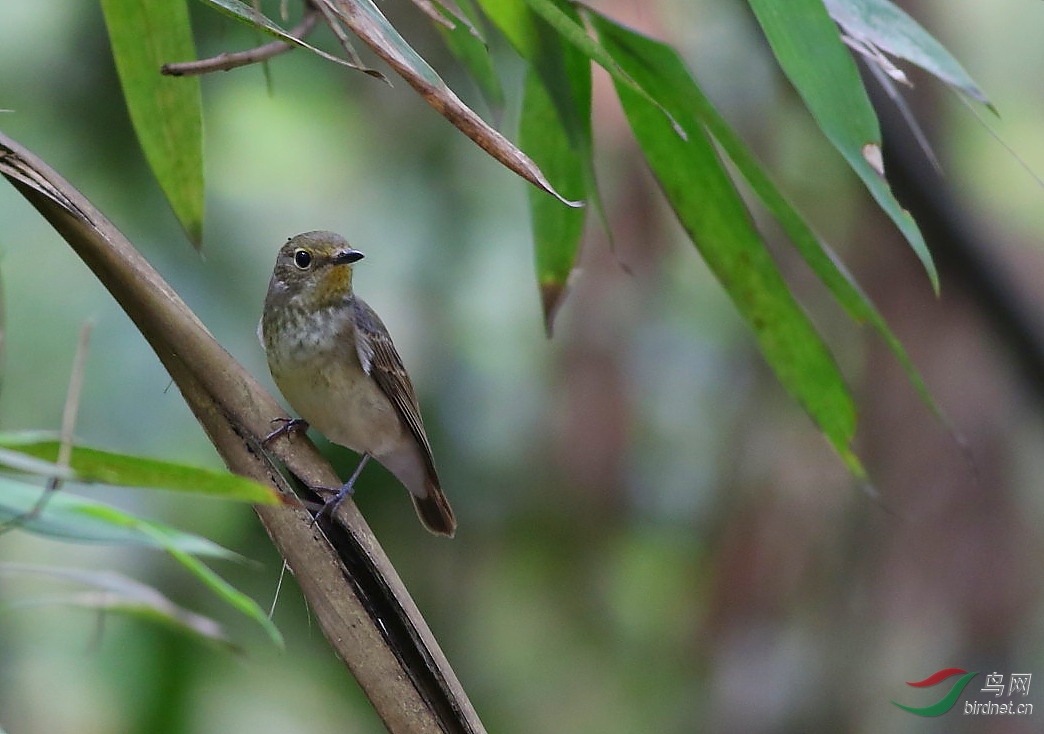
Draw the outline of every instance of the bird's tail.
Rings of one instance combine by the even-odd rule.
[[[446,497],[440,488],[430,480],[425,483],[426,493],[422,498],[411,492],[409,492],[420,520],[432,533],[453,537],[457,525],[455,517]]]

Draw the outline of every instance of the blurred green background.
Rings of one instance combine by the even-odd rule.
[[[781,81],[742,1],[595,2],[607,12],[678,45],[705,89],[752,144],[818,230],[840,251],[910,349],[957,435],[926,409],[881,344],[850,326],[783,246],[779,262],[834,348],[862,404],[859,446],[881,498],[855,487],[812,424],[774,381],[736,314],[671,217],[636,152],[604,76],[596,75],[597,162],[615,242],[590,225],[576,281],[551,341],[545,340],[533,271],[525,185],[482,153],[398,81],[393,88],[298,51],[273,60],[271,94],[257,66],[203,79],[208,206],[202,256],[186,242],[145,166],[127,119],[97,4],[40,0],[0,5],[0,109],[0,128],[61,171],[125,232],[237,358],[271,387],[255,330],[276,249],[292,234],[316,228],[339,231],[368,256],[355,276],[357,291],[382,314],[414,379],[445,486],[461,523],[453,542],[431,537],[418,524],[404,491],[376,466],[365,472],[356,501],[405,580],[490,732],[1027,731],[1044,713],[1043,679],[1025,700],[1041,704],[1036,716],[920,719],[889,704],[928,705],[940,696],[904,686],[943,667],[1044,676],[1041,589],[1043,510],[1040,406],[991,323],[945,269],[938,301],[911,255]],[[383,729],[362,694],[328,649],[291,580],[284,585],[274,617],[289,642],[281,653],[162,554],[56,543],[15,532],[0,537],[0,560],[117,569],[157,586],[179,603],[220,619],[247,651],[235,657],[142,621],[55,606],[19,607],[54,591],[48,582],[0,580],[0,726],[8,732],[374,732]],[[209,466],[221,464],[149,348],[81,262],[19,195],[4,183],[0,188],[0,265],[6,313],[0,430],[58,427],[78,332],[86,319],[94,325],[77,436],[92,446]],[[1016,153],[1008,153],[955,97],[921,77],[908,95],[925,125],[964,213],[985,233],[985,253],[1038,326],[1044,189],[1019,163],[1044,173],[1043,7],[1021,0],[902,3],[955,53],[1002,113],[989,124]],[[90,487],[81,491],[212,538],[253,561],[216,569],[267,607],[282,565],[249,508],[148,492]],[[466,101],[488,112],[422,15],[399,0],[381,6]],[[259,40],[233,22],[192,3],[200,57],[248,47]],[[497,123],[513,135],[522,67],[499,42],[497,57],[510,100]],[[348,451],[327,447],[343,475],[355,465]]]

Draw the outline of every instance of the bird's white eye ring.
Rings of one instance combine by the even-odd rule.
[[[302,249],[297,249],[293,255],[294,264],[301,270],[307,270],[311,266],[313,259],[312,255],[308,250]]]

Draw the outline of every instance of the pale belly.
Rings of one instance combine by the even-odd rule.
[[[313,427],[333,442],[347,447],[359,453],[369,453],[377,458],[390,453],[406,439],[406,431],[394,407],[371,378],[363,373],[360,364],[348,355],[340,355],[338,359],[314,360],[310,364],[300,363],[274,365],[273,374],[278,387],[293,409]]]

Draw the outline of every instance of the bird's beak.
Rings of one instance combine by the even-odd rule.
[[[335,265],[355,263],[364,257],[364,253],[348,248],[350,249],[340,250],[334,253],[330,261]]]

